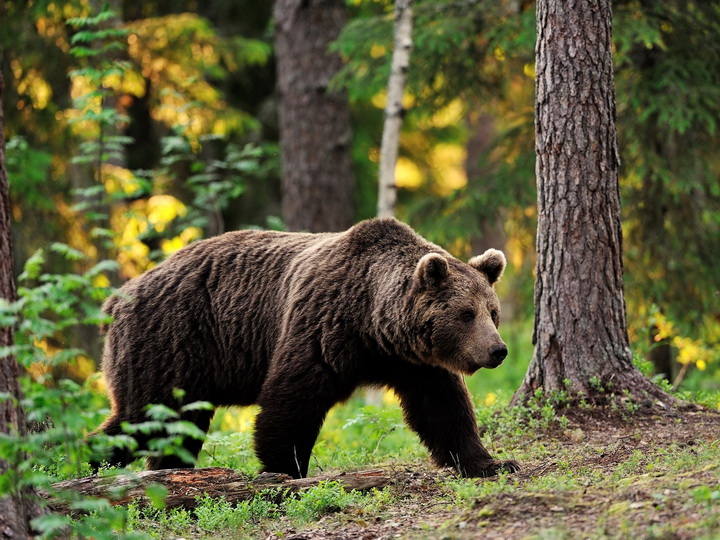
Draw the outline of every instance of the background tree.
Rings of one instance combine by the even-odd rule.
[[[396,0],[395,5],[395,22],[392,61],[387,90],[387,96],[380,153],[378,201],[378,217],[390,217],[395,215],[395,206],[397,195],[397,188],[395,180],[395,173],[403,114],[403,99],[412,48],[412,0]]]
[[[160,1],[116,0],[127,35],[127,66],[121,75],[104,78],[102,88],[113,94],[122,133],[135,139],[123,146],[125,159],[104,171],[102,189],[110,196],[110,223],[122,281],[138,274],[195,238],[244,227],[280,227],[274,216],[281,215],[275,52],[271,2],[256,0]],[[680,390],[720,389],[720,275],[717,271],[720,205],[717,127],[720,123],[720,3],[647,0],[617,0],[613,3],[618,119],[622,165],[619,171],[623,209],[625,295],[630,344],[638,359],[664,343],[676,372],[685,373]],[[532,354],[534,240],[537,221],[533,119],[535,18],[534,2],[413,0],[413,48],[397,167],[397,217],[462,258],[504,239],[510,264],[498,291],[503,301],[503,328],[512,356],[502,369],[469,379],[475,396],[519,387]],[[78,29],[66,23],[69,18],[92,16],[87,0],[3,2],[0,41],[7,51],[0,64],[6,83],[6,155],[11,189],[16,275],[35,250],[57,240],[87,254],[86,260],[71,260],[49,252],[48,271],[85,271],[98,256],[97,239],[89,235],[88,212],[74,208],[72,161],[94,133],[88,122],[74,121],[84,112],[75,99],[93,88],[77,69],[94,62],[68,53]],[[349,21],[333,47],[347,60],[338,79],[350,97],[357,220],[376,215],[378,166],[386,91],[391,64],[394,2],[361,1],[346,3]],[[69,328],[37,343],[52,353],[58,345],[76,344],[91,350],[85,339],[71,339]],[[97,367],[91,358],[63,368],[76,382],[84,381]],[[262,159],[235,158],[249,145],[262,151]]]
[[[8,179],[6,171],[3,104],[4,78],[0,71],[0,300],[10,302],[17,300],[13,267],[12,235]],[[0,393],[3,397],[0,401],[0,433],[18,432],[22,434],[26,432],[26,420],[24,411],[20,403],[21,393],[19,382],[20,369],[15,358],[9,355],[0,357]],[[41,515],[42,511],[32,490],[25,488],[8,496],[0,497],[0,529],[5,537],[20,538],[30,538],[32,529],[29,523],[32,519]],[[13,342],[13,328],[9,326],[0,326],[0,347],[10,347]],[[0,459],[0,474],[5,473],[9,465],[4,459]]]
[[[720,3],[635,0],[616,3],[617,36],[615,40],[617,53],[618,124],[622,145],[621,191],[624,208],[625,253],[629,316],[634,346],[655,362],[655,371],[679,384],[686,373],[697,379],[707,379],[705,371],[714,358],[718,358],[720,326],[720,222],[717,218],[720,212],[720,162],[717,151],[717,131],[720,119]]]
[[[330,43],[337,38],[346,21],[345,1],[339,0],[277,0],[274,10],[276,29],[277,88],[280,96],[280,125],[283,171],[283,218],[289,230],[306,230],[314,232],[343,230],[354,222],[354,192],[355,186],[351,155],[352,131],[350,121],[350,112],[344,92],[330,89],[330,81],[342,66],[340,57],[328,50]]]
[[[622,241],[618,176],[619,160],[615,122],[615,99],[611,49],[611,0],[583,0],[570,5],[558,0],[538,0],[537,5],[536,84],[536,139],[538,199],[538,219],[534,338],[535,352],[524,382],[516,394],[516,400],[531,397],[538,388],[548,391],[570,391],[595,398],[606,392],[623,393],[642,401],[664,395],[634,367],[628,339],[623,284]]]

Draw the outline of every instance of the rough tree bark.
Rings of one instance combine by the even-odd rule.
[[[344,0],[277,0],[275,4],[277,73],[280,98],[280,123],[283,172],[282,205],[283,218],[289,230],[305,230],[314,232],[346,230],[354,221],[354,197],[355,183],[350,150],[351,140],[350,113],[345,93],[328,89],[330,81],[342,65],[338,55],[329,53],[328,46],[339,34],[346,20],[346,9]]]
[[[9,190],[5,156],[4,119],[2,103],[4,87],[4,80],[0,71],[0,298],[10,301],[16,300],[16,292],[13,269],[13,258]],[[37,502],[37,498],[31,490],[26,489],[0,498],[0,537],[5,538],[31,538],[30,520],[42,514],[42,510]],[[0,400],[0,433],[19,432],[22,436],[26,429],[25,413],[19,403],[21,393],[18,380],[20,369],[15,358],[11,356],[0,357],[0,392],[9,394],[13,399]],[[13,327],[0,327],[0,347],[10,346],[13,342]],[[0,458],[0,475],[10,467],[7,462]]]
[[[633,366],[627,331],[623,285],[622,246],[618,176],[619,157],[615,124],[615,101],[611,51],[611,0],[580,0],[570,3],[559,0],[537,0],[536,83],[536,172],[538,192],[538,219],[534,341],[535,351],[525,379],[513,401],[519,401],[532,395],[536,389],[567,390],[600,400],[608,391],[645,403],[672,401]]]
[[[377,217],[394,217],[397,194],[395,175],[403,113],[403,106],[402,101],[406,84],[412,45],[412,0],[396,0],[395,5],[394,47],[392,56],[391,69],[387,90],[387,98],[380,153],[378,200]]]

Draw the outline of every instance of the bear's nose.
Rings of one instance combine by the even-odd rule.
[[[508,353],[507,345],[503,344],[497,344],[490,347],[489,352],[492,362],[498,365],[505,359]]]

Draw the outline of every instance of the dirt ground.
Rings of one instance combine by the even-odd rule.
[[[399,468],[385,471],[392,475],[397,504],[381,518],[367,519],[359,508],[356,515],[328,516],[307,529],[266,531],[266,538],[290,540],[319,539],[468,538],[506,539],[539,538],[720,538],[720,500],[704,504],[692,503],[691,491],[701,485],[719,489],[720,463],[696,463],[691,458],[703,449],[720,446],[720,413],[695,410],[684,411],[674,416],[634,415],[630,418],[610,417],[600,410],[588,411],[573,410],[566,414],[570,421],[566,429],[537,435],[524,443],[542,448],[541,458],[522,462],[523,470],[513,478],[514,488],[459,503],[446,484],[452,473],[427,467],[422,469]],[[663,459],[663,463],[672,463],[674,453],[689,457],[666,470],[645,466],[644,462]],[[553,483],[566,477],[574,478],[581,483],[570,488],[553,488]],[[627,467],[628,460],[638,461],[637,468]],[[626,474],[612,476],[620,466]],[[549,486],[542,485],[542,477],[547,477]]]

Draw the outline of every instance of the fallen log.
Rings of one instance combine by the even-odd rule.
[[[348,491],[354,490],[363,491],[387,486],[392,480],[380,469],[317,476],[310,478],[294,479],[284,474],[264,473],[253,479],[227,468],[207,467],[209,468],[156,470],[105,476],[92,476],[55,483],[52,490],[41,492],[41,496],[48,500],[48,505],[54,511],[68,514],[76,512],[74,502],[76,496],[56,496],[58,492],[87,497],[106,498],[114,505],[125,505],[136,500],[141,506],[151,505],[151,500],[146,491],[147,486],[158,485],[166,487],[165,507],[192,509],[197,505],[197,498],[206,494],[214,498],[223,497],[232,504],[251,499],[259,494],[274,490],[274,497],[281,497],[286,493],[294,493],[315,486],[324,481],[337,481]]]

